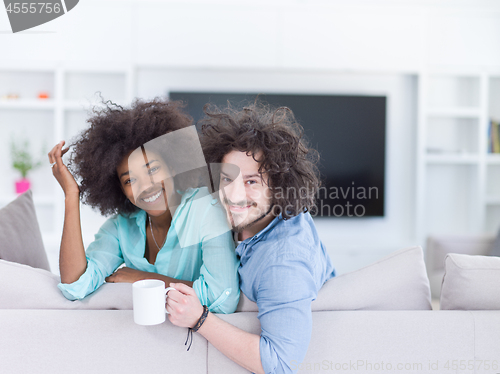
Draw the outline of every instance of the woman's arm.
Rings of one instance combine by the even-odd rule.
[[[70,148],[61,149],[65,142],[61,141],[48,154],[51,164],[55,163],[52,167],[53,174],[63,190],[65,197],[65,213],[59,260],[61,278],[61,282],[58,287],[68,299],[73,300],[82,298],[94,291],[104,282],[104,277],[112,273],[123,261],[117,237],[116,228],[113,221],[107,221],[99,231],[94,242],[88,247],[93,249],[104,248],[97,256],[92,256],[88,261],[82,238],[80,215],[79,187],[74,178],[62,161],[62,157]]]
[[[113,273],[124,261],[120,245],[119,234],[119,216],[114,216],[105,221],[95,236],[94,241],[89,244],[86,253],[86,260],[87,266],[83,274],[75,281],[71,283],[66,283],[62,282],[58,285],[59,289],[63,292],[64,296],[71,300],[82,299],[99,288],[104,282],[106,277]]]
[[[123,267],[118,269],[111,275],[105,278],[106,282],[113,283],[131,283],[135,282],[139,280],[148,279],[156,279],[161,280],[165,282],[166,288],[171,282],[182,283],[192,288],[193,282],[191,281],[178,280],[161,274],[141,271],[127,267]]]
[[[87,264],[81,231],[79,200],[79,188],[74,178],[62,161],[62,157],[70,148],[61,149],[65,142],[61,140],[48,154],[49,160],[52,165],[52,173],[60,185],[65,195],[65,213],[62,237],[61,242],[59,263],[62,283],[71,283],[77,280],[86,270]]]
[[[65,215],[60,249],[59,264],[62,283],[72,283],[79,279],[85,271],[87,267],[87,261],[81,231],[79,200],[79,195],[71,194],[67,194],[65,198]]]

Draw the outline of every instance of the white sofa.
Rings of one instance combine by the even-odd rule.
[[[310,346],[303,362],[290,362],[290,367],[301,373],[327,372],[350,373],[500,373],[500,258],[446,254],[443,264],[445,271],[441,299],[446,309],[463,309],[432,311],[429,283],[421,247],[400,250],[365,268],[333,278],[325,284],[312,304],[313,328]],[[106,284],[81,301],[68,301],[57,288],[58,277],[43,268],[47,266],[30,194],[25,195],[0,211],[0,374],[117,373],[240,373],[247,372],[225,357],[196,333],[190,351],[186,351],[187,329],[173,326],[169,321],[157,326],[140,326],[133,323],[131,284]],[[256,305],[242,295],[237,313],[219,317],[241,328],[258,334],[260,330]],[[21,232],[30,226],[29,236]]]
[[[0,310],[0,371],[5,374],[46,373],[56,374],[81,373],[197,373],[243,373],[247,372],[226,358],[196,333],[189,353],[184,345],[186,330],[167,323],[149,327],[134,325],[131,310],[26,310]],[[500,337],[500,311],[332,311],[328,312],[313,312],[313,333],[308,352],[303,363],[292,363],[292,367],[301,368],[300,373],[322,372],[357,373],[498,373]],[[259,333],[259,324],[254,311],[222,316],[224,320],[248,331]],[[452,366],[463,364],[470,365],[473,359],[477,370],[452,370]],[[497,370],[483,370],[486,360],[490,369],[496,360]]]
[[[421,248],[416,247],[398,251],[370,266],[335,278],[326,283],[313,303],[313,332],[308,352],[303,362],[291,362],[289,366],[301,373],[326,372],[355,373],[500,373],[500,310],[448,310],[430,311],[430,291]],[[133,321],[130,284],[106,284],[82,301],[73,302],[66,300],[55,286],[58,281],[56,276],[44,270],[0,260],[0,282],[3,286],[0,292],[0,370],[1,374],[28,373],[105,373],[109,372],[132,373],[241,373],[247,372],[225,357],[196,333],[190,352],[186,351],[187,329],[173,326],[169,321],[157,326],[138,326]],[[260,330],[256,305],[243,296],[236,313],[219,317],[245,330],[258,334]],[[500,264],[495,264],[495,274],[500,273]]]

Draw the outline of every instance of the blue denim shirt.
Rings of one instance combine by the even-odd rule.
[[[302,362],[309,346],[312,328],[311,302],[316,299],[318,291],[326,281],[335,275],[331,261],[324,246],[319,239],[313,220],[309,213],[302,213],[285,221],[281,216],[276,217],[267,227],[257,234],[245,240],[238,245],[236,252],[240,257],[240,265],[239,270],[241,291],[251,300],[257,303],[259,311],[258,315],[261,325],[260,354],[262,365],[266,373],[292,373],[291,362]]]

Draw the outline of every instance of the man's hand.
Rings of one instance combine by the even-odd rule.
[[[105,278],[106,282],[113,283],[133,283],[139,280],[148,279],[148,276],[150,273],[137,270],[126,267],[118,269],[111,275]]]
[[[203,308],[196,294],[192,288],[182,283],[170,283],[170,287],[176,288],[168,292],[167,305],[167,310],[169,313],[169,319],[173,325],[181,327],[187,327],[191,328],[194,327],[203,313]]]

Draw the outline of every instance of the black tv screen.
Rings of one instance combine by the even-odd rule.
[[[313,216],[336,217],[363,217],[384,216],[385,178],[386,97],[381,96],[333,95],[305,95],[259,94],[259,100],[275,107],[286,106],[292,110],[298,122],[302,125],[310,145],[320,153],[319,169],[321,174],[322,186],[317,195],[317,211],[311,212]],[[258,94],[190,92],[170,92],[169,96],[171,100],[182,100],[187,103],[187,110],[196,122],[203,117],[203,105],[211,103],[223,108],[230,102],[232,106],[239,107],[253,102]]]

